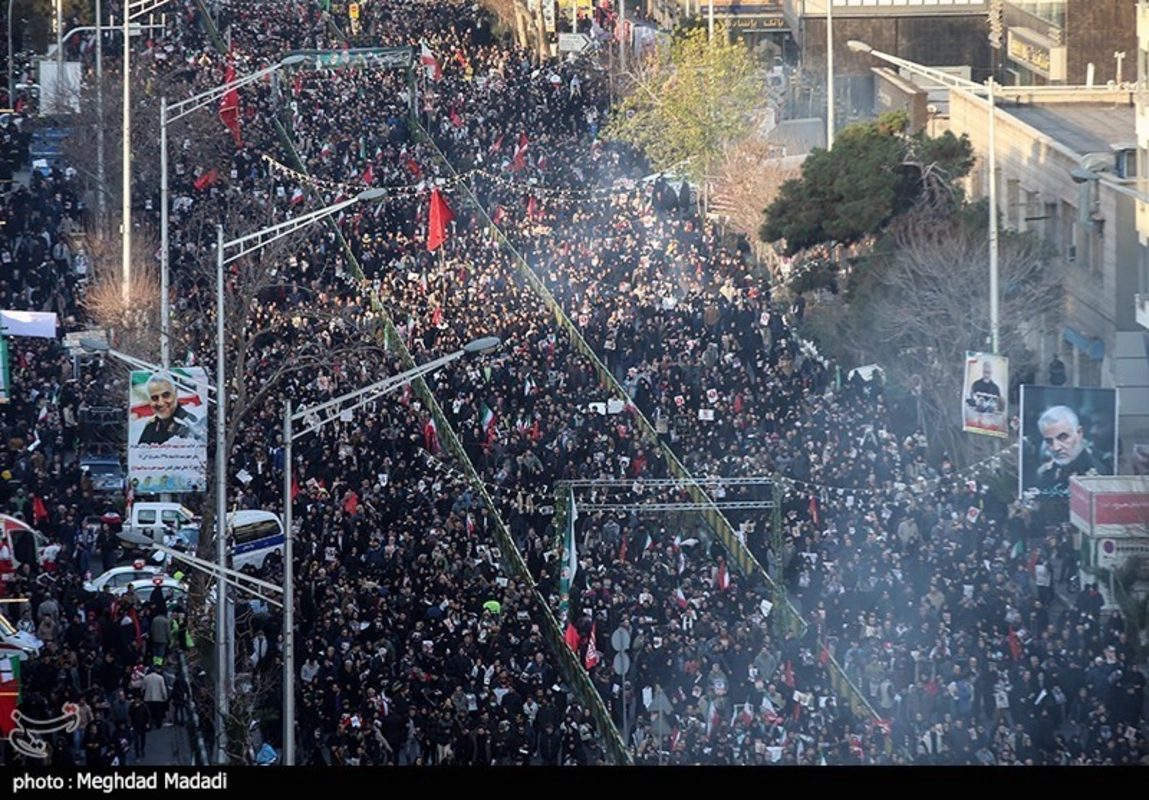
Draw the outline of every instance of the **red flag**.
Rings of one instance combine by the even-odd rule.
[[[527,217],[530,219],[535,219],[541,216],[536,198],[533,195],[529,197],[527,207]]]
[[[374,183],[374,179],[373,164],[368,164],[362,175],[362,182],[368,186],[372,186]]]
[[[498,139],[494,142],[489,150],[490,154],[494,154],[500,151],[502,147],[504,139],[504,135],[500,135]]]
[[[496,205],[492,220],[493,225],[499,225],[506,217],[505,211],[501,205]]]
[[[819,525],[818,505],[815,496],[811,493],[809,501],[809,511],[812,519],[815,525]]]
[[[823,643],[823,648],[819,660],[820,665],[824,667],[830,662],[830,654],[828,642],[828,637],[825,637]]]
[[[294,501],[298,495],[300,490],[297,478],[293,471],[291,486],[291,500]]]
[[[463,127],[463,123],[461,118],[456,109],[452,108],[449,113],[450,118],[455,127],[459,128]]]
[[[405,165],[406,167],[411,173],[416,180],[420,180],[422,175],[420,166],[414,158],[408,158]]]
[[[214,184],[218,181],[219,174],[217,170],[211,169],[194,181],[194,188],[198,191],[202,191]]]
[[[432,189],[430,203],[429,222],[427,242],[427,251],[433,251],[442,245],[446,240],[446,226],[456,218],[439,191],[437,187]]]
[[[684,609],[688,606],[688,602],[680,585],[675,591],[675,600],[678,606]]]
[[[790,660],[786,660],[783,681],[788,687],[795,688],[795,678]]]
[[[577,631],[572,623],[568,622],[564,635],[564,639],[568,645],[577,654],[581,639]]]
[[[1008,635],[1008,642],[1013,661],[1016,662],[1020,660],[1022,652],[1022,648],[1015,631],[1010,625]]]
[[[524,132],[520,137],[519,141],[515,149],[513,158],[512,171],[516,172],[520,171],[526,167],[526,155],[529,145],[529,140]]]
[[[239,102],[238,90],[234,86],[236,75],[233,65],[229,64],[226,69],[225,78],[225,85],[229,87],[222,97],[219,114],[221,120],[231,133],[237,147],[242,146],[240,131]]]
[[[628,536],[623,536],[620,548],[619,557],[619,561],[623,563],[627,562],[628,548]]]
[[[588,644],[584,659],[584,665],[587,670],[591,670],[598,664],[602,657],[602,653],[597,650],[596,623],[591,625],[593,626],[588,639]]]
[[[34,524],[39,524],[48,521],[49,515],[42,498],[38,495],[33,494],[33,518]]]

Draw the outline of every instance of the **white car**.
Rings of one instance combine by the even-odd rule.
[[[131,582],[130,585],[137,596],[145,603],[150,601],[153,591],[157,585],[161,587],[166,601],[169,606],[176,603],[184,604],[187,596],[187,584],[167,574],[160,574]],[[127,590],[127,585],[112,590],[114,595],[120,596]]]
[[[101,593],[105,586],[110,587],[115,594],[122,592],[124,587],[133,582],[146,579],[150,580],[154,576],[164,574],[162,567],[150,565],[141,560],[137,560],[132,565],[116,567],[91,580],[84,583],[85,591],[97,594]]]
[[[30,657],[37,657],[43,644],[42,640],[32,634],[16,629],[2,613],[0,613],[0,657],[12,654],[16,655],[20,661]]]

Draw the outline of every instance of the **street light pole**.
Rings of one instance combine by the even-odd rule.
[[[63,0],[56,0],[57,54],[57,74],[55,92],[55,106],[54,113],[63,114],[65,109],[62,104],[62,98],[64,79],[63,34]]]
[[[123,103],[122,116],[122,161],[121,248],[121,292],[125,315],[128,312],[131,292],[130,288],[131,274],[131,136],[130,132],[131,116],[130,105],[130,11],[125,3],[123,19],[122,94]]]
[[[995,82],[992,76],[987,80],[988,92],[988,161],[987,165],[989,173],[988,198],[989,210],[989,270],[991,350],[994,355],[1000,354],[1000,292],[997,191],[995,109]]]
[[[222,575],[227,568],[226,528],[226,474],[227,464],[225,423],[226,419],[227,387],[225,370],[224,237],[222,225],[217,225],[217,282],[216,313],[217,318],[216,435],[216,564]],[[229,702],[228,691],[228,677],[231,665],[227,663],[228,649],[225,645],[227,633],[226,614],[227,582],[217,577],[216,640],[217,671],[216,678],[217,700],[217,728],[216,735],[218,764],[226,764],[226,726]]]
[[[102,43],[103,37],[102,0],[95,0],[96,26],[96,58],[97,114],[98,121],[97,130],[97,175],[98,191],[97,195],[99,223],[102,231],[107,222],[105,171],[105,154],[103,78],[103,62]]]
[[[284,766],[295,766],[295,688],[293,518],[293,440],[299,436],[317,431],[344,413],[358,409],[418,378],[431,373],[463,357],[486,354],[498,348],[500,341],[497,337],[485,337],[470,342],[459,350],[380,381],[309,408],[294,413],[290,398],[284,402],[283,432],[284,450],[283,500],[285,536],[284,559],[283,627],[284,637],[283,708]],[[296,421],[302,421],[306,428],[296,433],[293,426]]]
[[[122,88],[123,102],[122,125],[122,217],[121,294],[126,314],[129,307],[131,296],[131,135],[130,48],[131,19],[155,10],[165,4],[168,0],[139,0],[134,11],[129,1],[125,3],[123,11],[123,77]]]
[[[294,693],[295,675],[294,616],[293,509],[292,484],[293,433],[292,404],[290,398],[285,400],[283,425],[285,459],[284,466],[284,517],[285,535],[284,558],[283,631],[284,653],[282,730],[284,766],[295,766],[295,700]]]
[[[827,151],[832,150],[835,137],[835,103],[834,80],[834,52],[832,0],[825,0],[826,4],[827,67]]]
[[[13,45],[12,22],[14,0],[8,0],[7,13],[7,53],[8,61],[7,65],[8,69],[8,105],[14,107],[15,105],[15,83],[14,60]]]
[[[160,103],[161,137],[160,145],[161,175],[161,249],[160,253],[161,267],[161,310],[160,343],[161,365],[166,369],[170,367],[170,324],[169,251],[169,190],[167,134],[167,96],[161,96]]]
[[[168,125],[187,115],[205,107],[220,99],[230,90],[240,88],[270,75],[282,67],[294,65],[306,61],[306,56],[298,54],[285,58],[273,65],[250,74],[225,86],[212,88],[200,94],[169,105],[166,96],[161,96],[160,105],[161,210],[160,251],[161,290],[161,322],[160,326],[161,364],[166,368],[170,367],[170,337],[171,333],[170,306],[170,244],[169,237],[170,191],[168,141]]]

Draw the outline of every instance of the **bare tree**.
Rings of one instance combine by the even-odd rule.
[[[513,30],[517,44],[522,48],[527,48],[530,43],[530,36],[528,32],[534,30],[531,11],[522,0],[481,0],[481,5],[494,16],[497,20]]]
[[[758,238],[757,231],[761,222],[762,210],[774,200],[782,183],[789,179],[799,177],[801,170],[801,158],[784,157],[778,146],[752,135],[728,148],[714,178],[714,192],[710,210],[725,216],[733,229],[745,235],[759,258],[768,258],[774,251]]]
[[[902,387],[910,387],[912,376],[920,377],[919,422],[931,438],[931,445],[961,462],[990,449],[984,437],[963,437],[960,408],[965,352],[989,350],[988,252],[985,230],[961,215],[941,219],[931,214],[912,214],[897,222],[890,235],[890,253],[874,255],[861,266],[856,266],[850,300],[831,309],[820,308],[816,329],[841,344],[853,361],[881,363],[889,379]],[[1010,358],[1011,371],[1016,375],[1038,367],[1031,343],[1059,328],[1064,297],[1062,285],[1049,265],[1047,246],[1032,234],[1006,234],[1000,239],[999,268],[1002,289],[1000,352]]]

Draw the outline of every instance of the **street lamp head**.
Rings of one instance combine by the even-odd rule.
[[[149,549],[154,549],[156,543],[152,538],[132,530],[123,530],[118,535],[121,540],[125,543]]]
[[[463,346],[464,353],[468,355],[474,355],[487,354],[492,352],[500,346],[501,342],[499,337],[489,336],[491,337],[483,337],[472,341]]]
[[[1074,167],[1069,170],[1070,178],[1077,184],[1083,184],[1092,181],[1100,180],[1100,175],[1093,171],[1080,167]]]
[[[303,63],[307,61],[308,57],[302,54],[296,54],[290,55],[285,57],[279,61],[278,66],[283,67],[291,66]]]
[[[865,53],[870,53],[873,51],[873,47],[867,43],[859,40],[848,40],[847,45],[851,51]]]
[[[380,199],[386,196],[387,192],[386,188],[371,188],[363,191],[357,194],[355,199],[358,201],[368,201]]]
[[[91,338],[84,338],[80,340],[80,344],[83,349],[90,352],[107,352],[111,349],[109,344],[105,341]]]

